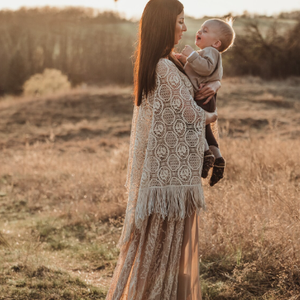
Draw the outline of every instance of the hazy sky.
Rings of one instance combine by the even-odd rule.
[[[266,14],[269,15],[278,13],[284,11],[300,10],[300,0],[285,0],[281,1],[269,0],[212,0],[208,1],[200,0],[181,0],[185,7],[185,14],[196,17],[200,17],[205,15],[216,16],[223,15],[231,12],[236,14],[240,14],[246,10],[252,13]],[[124,15],[129,18],[134,17],[139,18],[142,12],[144,7],[148,0],[120,0],[116,3],[112,0],[17,0],[3,1],[1,0],[0,9],[6,8],[17,9],[22,6],[43,6],[47,5],[52,6],[80,6],[93,7],[102,10],[117,10],[126,14]]]

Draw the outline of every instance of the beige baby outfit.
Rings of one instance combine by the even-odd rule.
[[[214,81],[220,81],[223,75],[222,60],[221,55],[218,50],[212,47],[207,47],[202,50],[196,51],[189,57],[188,56],[187,62],[184,67],[185,71],[193,85],[194,91],[199,91],[199,84]]]

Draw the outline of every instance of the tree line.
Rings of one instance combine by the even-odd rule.
[[[256,21],[249,21],[245,28],[245,34],[237,36],[234,47],[227,53],[225,62],[228,69],[226,74],[234,76],[246,75],[259,76],[266,79],[273,79],[271,78],[283,79],[292,76],[300,76],[300,41],[299,37],[300,25],[300,18],[293,28],[288,30],[283,33],[280,32],[280,24],[274,22],[268,29],[267,33],[263,35]]]
[[[81,83],[94,84],[112,83],[125,84],[132,84],[133,55],[137,35],[138,23],[127,20],[112,12],[97,13],[93,9],[73,8],[60,9],[46,7],[42,8],[30,9],[23,8],[16,11],[4,10],[0,11],[0,94],[12,93],[16,94],[21,93],[24,82],[32,75],[43,72],[45,68],[52,68],[60,70],[67,75],[73,86]],[[243,35],[237,35],[235,46],[223,55],[226,74],[232,76],[249,75],[260,76],[264,78],[285,78],[289,76],[300,76],[300,41],[298,34],[300,27],[300,16],[295,27],[283,33],[277,28],[281,27],[275,21],[266,34],[262,34],[259,26],[251,17]]]
[[[67,75],[73,86],[82,83],[96,84],[108,82],[114,82],[124,84],[132,83],[132,51],[136,33],[129,30],[133,27],[132,22],[125,20],[110,12],[101,13],[95,16],[93,10],[89,9],[69,8],[63,10],[45,7],[37,9],[21,9],[17,11],[0,11],[0,59],[1,63],[0,82],[0,94],[22,92],[23,83],[33,74],[40,73],[46,68],[52,68],[60,70]]]

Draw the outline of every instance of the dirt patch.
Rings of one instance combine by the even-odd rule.
[[[130,132],[130,125],[133,107],[131,94],[118,95],[107,95],[97,94],[95,95],[83,94],[77,95],[66,95],[53,99],[41,99],[37,98],[26,103],[18,103],[16,100],[12,105],[8,106],[0,111],[0,138],[2,133],[0,148],[10,148],[29,144],[51,142],[63,142],[72,140],[76,141],[88,139],[97,139],[101,137],[105,137],[114,136],[120,138],[129,136]],[[124,129],[124,123],[128,125]]]

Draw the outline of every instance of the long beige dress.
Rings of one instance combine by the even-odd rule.
[[[201,300],[201,292],[199,280],[198,230],[198,216],[194,213],[190,216],[181,221],[169,222],[154,214],[149,217],[140,233],[136,231],[127,245],[122,248],[112,281],[111,287],[106,299],[108,300],[112,299],[161,300]]]
[[[129,195],[123,231],[120,241],[120,255],[106,300],[201,300],[201,292],[199,280],[198,221],[200,209],[205,207],[201,181],[201,174],[203,161],[205,126],[204,111],[194,103],[192,86],[186,76],[179,71],[173,63],[166,59],[161,59],[157,67],[157,88],[151,96],[143,100],[141,107],[135,109],[131,138],[127,185]]]

